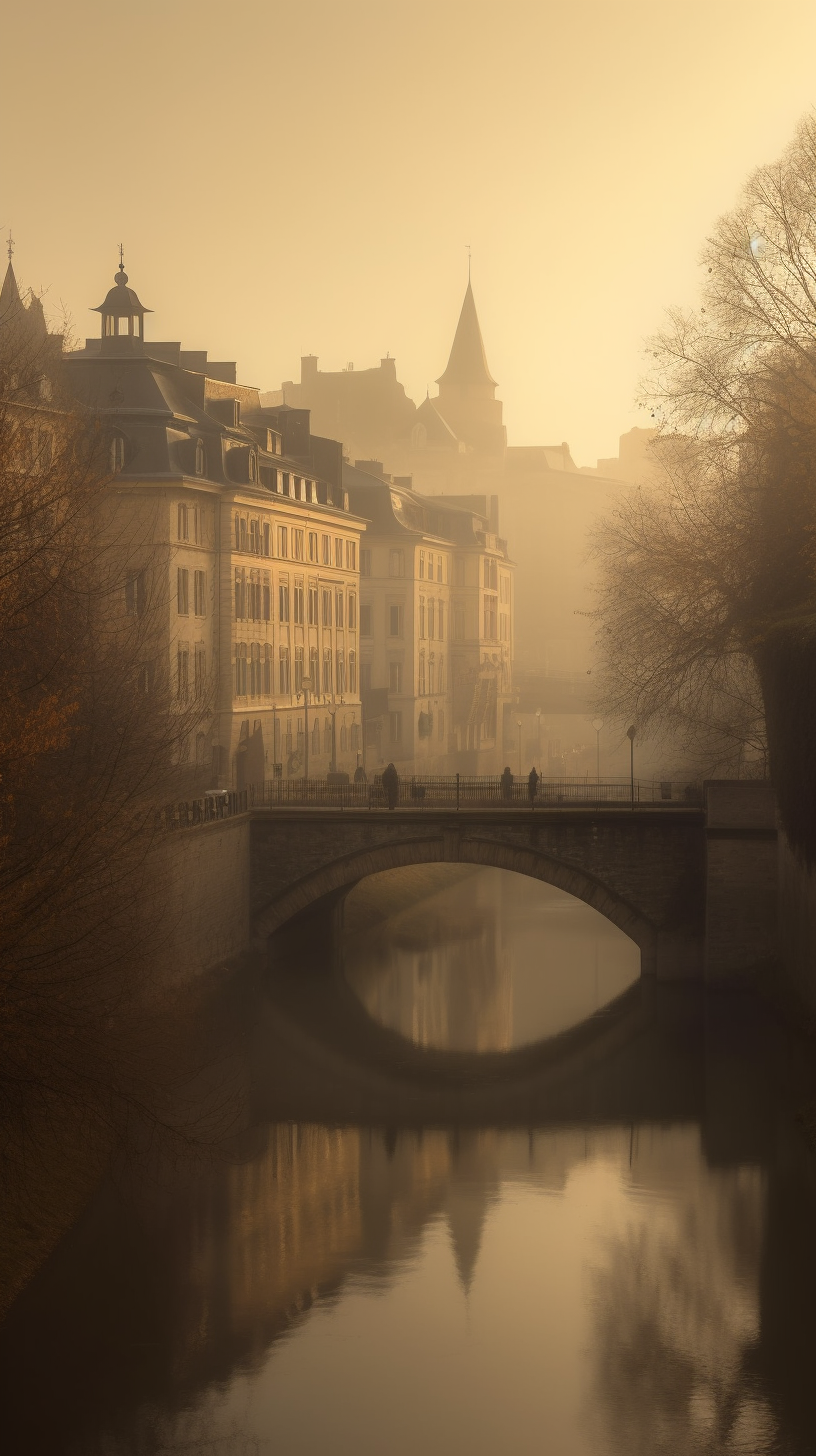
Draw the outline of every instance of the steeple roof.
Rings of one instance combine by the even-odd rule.
[[[0,322],[8,323],[14,318],[19,316],[24,310],[11,260],[9,259],[5,276],[0,293]]]
[[[446,370],[436,381],[438,385],[450,385],[461,388],[486,385],[495,388],[497,383],[492,377],[488,367],[471,284],[469,279]]]

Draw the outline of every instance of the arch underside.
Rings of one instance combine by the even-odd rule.
[[[656,967],[657,927],[628,902],[588,872],[535,850],[521,848],[485,837],[439,836],[425,840],[397,841],[339,858],[294,883],[257,913],[254,919],[254,943],[263,949],[269,936],[295,915],[328,896],[335,896],[368,876],[390,869],[425,863],[459,862],[512,871],[548,883],[591,906],[628,936],[641,950],[641,974],[652,974]]]

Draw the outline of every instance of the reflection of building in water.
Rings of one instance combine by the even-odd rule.
[[[383,928],[356,942],[347,962],[346,976],[374,1020],[420,1045],[459,1050],[507,1050],[513,1043],[512,957],[502,945],[497,909],[490,880],[481,875],[451,889],[435,903],[434,898],[391,917]]]

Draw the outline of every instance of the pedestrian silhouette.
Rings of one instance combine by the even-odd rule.
[[[505,801],[510,802],[513,796],[513,776],[510,767],[506,766],[501,776],[501,791],[502,797]]]
[[[354,782],[358,784],[365,784],[367,781],[366,771],[362,765],[358,764],[354,774]]]
[[[394,764],[390,762],[382,774],[382,784],[385,791],[389,810],[394,810],[398,802],[399,790],[399,777]]]
[[[533,766],[528,777],[528,795],[531,806],[535,800],[539,778],[535,766]]]

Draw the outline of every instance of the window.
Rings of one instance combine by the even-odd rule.
[[[360,632],[361,636],[371,637],[372,633],[372,609],[371,605],[365,604],[361,604],[360,609]]]
[[[371,577],[371,548],[361,548],[360,555],[360,575],[363,577]]]
[[[392,577],[404,577],[404,553],[402,549],[391,549],[389,553],[389,575]]]
[[[189,573],[187,568],[179,567],[177,570],[177,610],[179,615],[189,615]]]
[[[436,674],[435,671],[435,659],[431,653],[428,664],[428,693],[433,696],[436,690],[435,683]]]
[[[187,644],[179,643],[177,650],[177,664],[176,695],[179,700],[186,702],[189,696],[189,648]]]
[[[283,495],[287,496],[291,496],[291,487],[290,474],[287,472],[281,472],[281,490]]]
[[[248,458],[248,477],[250,482],[254,482],[256,480],[257,472],[257,458],[254,452],[250,451]]]
[[[245,620],[247,613],[246,571],[242,568],[235,569],[235,614],[236,620]]]
[[[424,652],[419,653],[418,693],[423,696],[426,692],[426,660]]]
[[[177,507],[177,539],[181,541],[187,541],[189,538],[189,530],[188,507],[185,503],[179,503]]]
[[[438,684],[437,691],[440,693],[444,692],[444,658],[440,655],[438,666]]]
[[[357,623],[357,601],[355,593],[349,593],[348,600],[348,620],[347,624],[350,630],[356,629]]]
[[[261,554],[261,543],[260,522],[256,519],[249,521],[249,550],[254,554]]]
[[[495,558],[489,558],[485,557],[483,565],[484,569],[484,587],[493,591],[497,590],[497,563]]]
[[[400,744],[402,741],[402,711],[394,711],[389,713],[389,736],[391,744]]]
[[[440,553],[437,558],[437,583],[443,583],[443,557]]]
[[[270,526],[268,522],[264,522],[262,530],[263,538],[263,554],[268,557],[271,553],[271,539]]]
[[[247,648],[245,643],[240,643],[235,646],[235,692],[238,697],[246,696],[248,689],[247,658]]]
[[[304,625],[304,589],[302,584],[296,584],[293,589],[294,595],[294,621],[296,625]]]
[[[202,570],[196,570],[194,573],[194,613],[198,616],[206,616],[206,573]]]
[[[245,517],[240,517],[238,521],[238,549],[243,552],[246,552],[248,548],[247,522]]]
[[[338,628],[344,627],[344,595],[342,589],[337,589],[335,596],[335,623]]]
[[[428,580],[433,582],[434,578],[434,552],[428,552]]]
[[[332,624],[332,594],[330,590],[324,589],[322,593],[322,625],[329,628]]]
[[[389,663],[389,691],[398,694],[402,694],[402,663],[394,661]]]
[[[334,563],[336,568],[342,569],[343,563],[343,540],[340,538],[334,538]]]
[[[438,603],[438,634],[439,640],[444,640],[444,622],[445,606],[444,602],[440,600]]]
[[[272,692],[272,648],[265,643],[263,655],[263,693],[269,696]]]
[[[269,572],[264,572],[263,576],[262,599],[262,612],[263,620],[267,621],[271,621],[271,593],[269,581]]]
[[[327,565],[331,565],[331,546],[330,537],[326,534],[321,535],[321,554],[322,564]]]
[[[348,665],[348,687],[350,693],[356,694],[357,690],[357,659],[356,652],[352,650],[349,654]]]
[[[487,641],[497,641],[497,597],[492,595],[485,595],[484,600],[484,636]]]
[[[356,571],[357,567],[357,546],[355,541],[346,541],[346,569],[352,571]]]
[[[255,697],[260,696],[262,691],[261,645],[253,642],[250,649],[250,657],[249,688],[250,696]]]
[[[289,586],[286,584],[279,584],[279,621],[282,623],[288,623],[290,619],[290,601]]]
[[[402,605],[391,605],[389,608],[389,636],[401,638],[404,634],[404,609]]]
[[[113,473],[118,473],[123,469],[125,461],[125,443],[123,437],[119,436],[115,436],[111,441],[110,450],[110,468]]]
[[[288,558],[288,528],[285,526],[278,526],[278,556],[284,559]]]
[[[304,650],[302,646],[296,646],[295,651],[294,684],[295,693],[302,692],[304,672]]]
[[[338,694],[344,694],[346,689],[345,657],[343,651],[338,650],[336,656],[336,690]]]
[[[431,598],[428,603],[428,636],[431,641],[435,636],[435,608],[436,606],[435,599]]]
[[[316,585],[310,584],[308,590],[308,620],[310,626],[316,626],[318,622],[319,607],[318,602],[318,589]]]
[[[316,532],[308,532],[308,558],[310,562],[318,563],[318,536]]]
[[[424,639],[426,635],[426,599],[421,595],[419,599],[418,632],[419,639]]]
[[[500,579],[500,600],[502,604],[509,604],[510,600],[510,577],[502,575]]]
[[[290,681],[290,659],[289,648],[285,646],[281,646],[279,650],[279,681],[281,693],[287,694],[291,692]]]
[[[196,443],[195,456],[195,472],[197,476],[206,476],[207,465],[205,448],[202,440],[198,439]]]
[[[426,562],[424,549],[419,551],[419,579],[424,580],[425,578]]]
[[[143,614],[145,607],[145,581],[144,572],[130,573],[125,580],[125,609],[128,614],[139,616]]]
[[[438,712],[438,737],[440,741],[444,741],[444,731],[445,733],[444,724],[445,721],[444,716],[444,710],[440,709]]]
[[[204,544],[204,510],[200,507],[196,506],[192,508],[193,526],[193,539],[196,544]]]
[[[332,658],[331,649],[324,649],[323,656],[323,677],[322,686],[324,694],[330,694],[332,689]]]
[[[304,531],[301,529],[293,529],[292,535],[293,537],[293,553],[295,560],[304,561]]]
[[[309,674],[313,693],[318,693],[320,690],[320,681],[318,651],[317,647],[311,647],[309,654]]]

